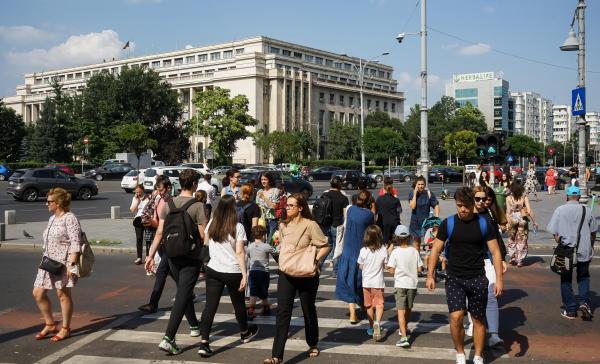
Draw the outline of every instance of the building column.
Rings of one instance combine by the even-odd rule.
[[[290,120],[291,126],[291,130],[296,130],[297,123],[296,116],[297,111],[296,108],[296,93],[295,91],[297,82],[296,81],[296,73],[297,72],[292,69],[291,71],[292,75],[292,81],[290,89],[291,89],[291,122]]]
[[[300,100],[299,104],[300,110],[300,130],[303,131],[305,130],[304,109],[305,98],[304,91],[305,80],[304,79],[304,72],[299,70],[300,74]]]
[[[282,102],[283,105],[282,110],[282,128],[277,130],[286,131],[287,123],[287,81],[288,83],[287,76],[287,71],[284,67],[283,85],[282,96],[283,101]]]

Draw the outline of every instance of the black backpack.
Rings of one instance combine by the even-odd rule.
[[[237,217],[238,222],[244,224],[244,216],[245,212],[252,204],[252,202],[251,202],[244,205],[235,207],[236,211]]]
[[[332,224],[332,213],[333,211],[332,202],[327,193],[325,193],[317,199],[313,205],[312,212],[313,217],[315,221],[319,224],[321,228],[329,228]]]
[[[172,258],[198,255],[201,245],[201,237],[197,225],[187,211],[190,206],[198,202],[194,197],[178,209],[172,200],[168,202],[169,212],[165,219],[163,230],[163,241],[167,257]]]

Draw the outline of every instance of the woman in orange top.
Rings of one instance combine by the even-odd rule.
[[[555,194],[556,180],[556,179],[558,175],[556,171],[552,165],[550,165],[545,175],[545,181],[547,186],[548,192],[548,194]]]

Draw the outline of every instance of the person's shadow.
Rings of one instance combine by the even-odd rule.
[[[514,354],[515,357],[521,357],[525,355],[529,348],[529,342],[527,336],[520,334],[517,330],[517,328],[524,325],[527,319],[523,310],[519,307],[509,307],[500,309],[500,329],[506,350],[510,350],[514,343],[518,344],[519,351]]]

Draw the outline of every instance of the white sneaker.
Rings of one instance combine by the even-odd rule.
[[[462,354],[458,354],[457,352],[456,357],[456,364],[466,364],[466,358],[464,353]]]
[[[473,364],[484,364],[484,361],[482,357],[480,356],[475,356],[473,359]]]
[[[199,337],[200,335],[200,330],[198,326],[194,326],[190,327],[190,336],[193,337]]]
[[[470,337],[474,336],[473,335],[473,325],[471,324],[469,324],[466,329],[465,332],[466,335]]]
[[[489,338],[488,341],[488,346],[491,347],[501,346],[504,345],[504,342],[496,333],[492,333]]]

